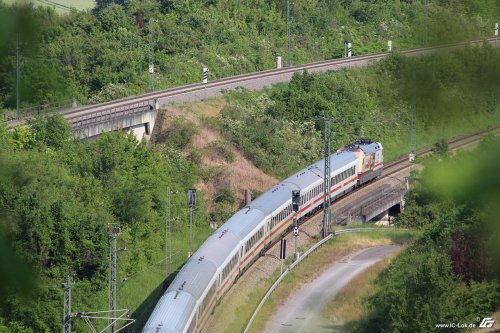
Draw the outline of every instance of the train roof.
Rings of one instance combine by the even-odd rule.
[[[368,139],[360,139],[344,147],[344,151],[354,151],[358,149],[360,149],[367,155],[371,154],[378,150],[382,149],[382,147],[380,143],[372,141]]]
[[[265,217],[264,213],[260,210],[256,209],[252,207],[245,207],[237,212],[225,223],[221,227],[221,229],[227,229],[233,234],[234,234],[243,240],[255,229],[260,226]]]
[[[267,216],[272,214],[276,210],[289,200],[291,203],[291,194],[293,188],[289,188],[281,185],[281,183],[274,186],[270,189],[254,200],[250,203],[249,207],[260,210]]]
[[[210,284],[211,281],[216,274],[217,268],[212,261],[195,259],[190,259],[181,269],[167,290],[167,292],[172,291],[183,291],[192,295],[196,300],[200,299],[206,289]]]
[[[192,260],[207,260],[213,262],[219,269],[223,263],[227,260],[229,255],[237,248],[241,240],[241,238],[231,232],[224,224],[209,237],[192,256]]]
[[[142,332],[145,333],[175,333],[184,332],[184,330],[188,324],[192,313],[196,305],[196,300],[189,293],[182,291],[171,291],[164,294],[160,299],[148,320]]]
[[[323,181],[324,173],[324,159],[309,166],[281,182],[287,184],[289,183],[291,187],[295,186],[301,189],[301,190],[308,187],[319,179]],[[330,167],[332,171],[336,170],[340,170],[350,164],[356,161],[357,157],[355,153],[348,151],[342,151],[332,154],[330,157]]]

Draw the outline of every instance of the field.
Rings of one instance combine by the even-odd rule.
[[[8,4],[21,3],[32,3],[38,6],[50,6],[56,9],[57,12],[61,14],[67,12],[72,8],[79,10],[84,10],[93,8],[95,5],[95,0],[58,0],[54,1],[50,0],[4,0],[4,3]]]

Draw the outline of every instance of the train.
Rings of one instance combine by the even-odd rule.
[[[217,303],[245,270],[272,244],[284,235],[291,227],[295,217],[299,220],[323,206],[324,194],[324,159],[305,168],[271,188],[236,213],[216,230],[185,263],[160,299],[143,328],[142,333],[201,333],[206,327],[207,322]],[[356,188],[380,176],[383,168],[383,148],[381,143],[366,139],[361,139],[345,146],[330,155],[330,191],[332,200],[342,196]],[[298,213],[292,209],[292,190],[300,190],[300,203]]]

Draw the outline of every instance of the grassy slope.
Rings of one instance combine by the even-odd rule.
[[[318,276],[323,268],[353,252],[363,248],[380,245],[395,244],[403,244],[414,237],[414,232],[410,231],[399,231],[390,233],[380,232],[367,232],[360,234],[352,234],[342,235],[335,238],[324,246],[318,251],[309,256],[302,264],[287,276],[265,304],[259,313],[252,327],[251,332],[259,332],[264,328],[266,321],[276,310],[285,299],[288,298],[292,291],[305,282],[313,279]],[[266,282],[264,286],[255,290],[250,296],[249,300],[242,306],[235,311],[235,315],[227,332],[233,332],[242,331],[249,319],[253,311],[266,292],[279,275],[279,269]]]
[[[322,317],[336,327],[339,333],[350,331],[354,322],[364,317],[367,313],[363,301],[366,296],[373,294],[375,286],[375,280],[380,272],[389,266],[392,258],[397,254],[395,253],[366,269],[347,284],[327,306],[322,311]]]

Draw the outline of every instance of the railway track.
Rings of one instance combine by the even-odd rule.
[[[122,113],[127,109],[133,108],[135,104],[139,106],[149,105],[154,107],[158,104],[174,103],[189,100],[201,100],[200,94],[205,97],[220,95],[222,90],[235,88],[239,86],[245,86],[249,89],[259,89],[272,84],[289,80],[294,73],[306,70],[312,72],[320,72],[353,66],[363,66],[375,61],[380,61],[390,54],[389,51],[367,55],[355,56],[349,59],[344,58],[327,60],[317,62],[278,69],[267,70],[255,73],[244,74],[215,80],[205,84],[192,84],[180,87],[147,93],[101,104],[84,106],[74,109],[59,112],[71,123],[85,121],[93,118],[107,116],[117,113]],[[439,46],[409,49],[400,52],[409,56],[416,56],[459,49],[469,45],[481,45],[483,40],[463,43],[458,43]],[[26,118],[7,121],[9,127],[23,122]],[[484,40],[494,46],[495,39],[491,38]]]
[[[495,126],[490,129],[485,130],[471,134],[467,135],[459,136],[451,139],[447,141],[450,150],[458,149],[462,147],[479,141],[487,135],[492,134],[496,135],[500,134],[500,126]],[[383,173],[382,174],[378,181],[382,180],[395,174],[405,169],[410,167],[411,165],[407,156],[405,156],[384,165]],[[432,151],[432,147],[427,147],[421,149],[417,151],[416,155],[422,157],[429,155]]]
[[[221,303],[220,308],[216,308],[215,312],[210,321],[207,332],[215,332],[224,331],[224,328],[220,327],[218,323],[224,322],[228,318],[224,314],[224,307],[232,308],[239,305],[231,304],[236,301],[230,299],[245,299],[261,281],[266,279],[277,269],[279,269],[279,262],[275,259],[279,254],[279,242],[276,242],[266,250],[263,256],[259,257],[230,290]],[[407,155],[396,160],[385,164],[382,175],[371,183],[366,186],[358,188],[335,201],[332,207],[335,211],[340,206],[346,205],[351,201],[359,200],[355,194],[364,191],[369,191],[382,184],[392,177],[413,166],[409,161]],[[300,221],[301,229],[301,234],[305,234],[309,237],[299,237],[299,246],[310,246],[311,243],[316,243],[318,239],[314,239],[309,235],[319,235],[321,231],[321,208],[316,213],[307,218]],[[451,151],[460,148],[476,143],[488,135],[492,134],[496,135],[500,134],[500,126],[495,126],[490,129],[467,135],[458,136],[447,141]],[[432,147],[427,147],[417,151],[417,156],[426,156],[432,152]],[[291,249],[293,242],[293,235],[290,230],[283,237],[288,240],[288,243]]]
[[[371,187],[374,187],[378,184],[382,183],[392,176],[409,168],[414,164],[409,161],[408,156],[404,156],[396,160],[390,162],[384,165],[382,175],[367,185],[355,189],[335,201],[336,205],[342,205],[351,199],[358,192],[367,190]],[[500,134],[500,126],[496,126],[489,129],[466,135],[458,136],[447,141],[447,142],[451,151],[479,141],[487,135],[492,134],[496,135]],[[298,221],[298,226],[305,226],[309,221],[314,219],[321,215],[322,209],[320,206],[314,213]],[[417,150],[416,156],[424,157],[432,153],[432,147],[428,147]],[[266,253],[276,245],[279,240],[275,240],[264,253]],[[289,227],[286,233],[283,237],[287,237],[291,232],[293,228]]]

